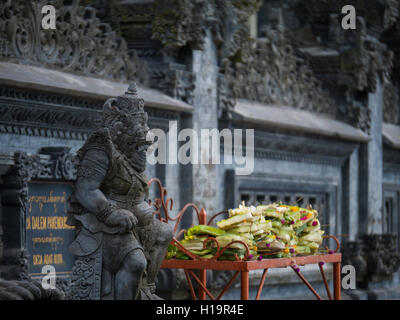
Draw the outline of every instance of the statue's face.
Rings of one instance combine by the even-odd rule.
[[[131,163],[135,168],[139,172],[144,172],[146,165],[146,153],[150,143],[146,141],[146,137],[148,133],[149,129],[147,124],[148,118],[146,112],[135,116],[130,125],[126,128],[125,133],[119,136],[117,143],[121,152],[122,152],[130,159]]]

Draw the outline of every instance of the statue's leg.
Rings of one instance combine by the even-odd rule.
[[[137,299],[141,284],[141,280],[146,269],[147,265],[146,259],[141,249],[137,249],[130,252],[125,258],[122,263],[121,268],[115,275],[115,298],[118,300],[132,300]]]
[[[152,224],[153,230],[152,228],[153,239],[146,247],[147,251],[148,249],[149,257],[147,271],[147,284],[154,284],[158,273],[167,250],[168,246],[172,239],[173,235],[173,229],[171,225],[161,222],[158,220],[154,220]]]

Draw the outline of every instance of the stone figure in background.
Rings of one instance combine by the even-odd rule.
[[[68,223],[77,227],[76,239],[70,246],[70,251],[77,256],[72,273],[71,299],[158,299],[155,293],[155,280],[168,246],[172,238],[172,227],[152,217],[153,210],[147,202],[148,187],[144,172],[146,164],[146,152],[149,146],[146,137],[148,132],[147,115],[144,110],[144,100],[137,95],[136,85],[132,84],[124,95],[109,99],[104,105],[100,127],[87,140],[77,154],[78,166],[78,176],[74,186],[74,192],[69,202],[69,212]]]

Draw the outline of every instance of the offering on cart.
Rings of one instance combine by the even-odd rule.
[[[230,209],[228,218],[217,222],[217,227],[205,225],[199,225],[188,229],[184,237],[179,243],[186,250],[202,259],[211,259],[217,257],[218,260],[241,260],[246,259],[251,260],[267,258],[279,258],[313,254],[317,253],[322,242],[324,232],[317,217],[319,213],[310,206],[304,208],[277,203],[247,207],[244,202],[237,208]],[[187,254],[172,244],[167,252],[167,258],[184,259],[191,259]]]

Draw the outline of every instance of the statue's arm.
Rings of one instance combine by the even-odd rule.
[[[109,160],[107,154],[103,151],[96,149],[91,149],[86,152],[81,162],[78,172],[78,178],[75,184],[75,197],[81,204],[84,207],[90,212],[96,215],[99,220],[104,222],[113,210],[112,206],[102,192],[100,188],[107,173],[109,165]]]
[[[109,169],[110,163],[106,152],[98,149],[90,149],[85,153],[78,171],[78,177],[75,186],[75,196],[82,206],[86,208],[91,213],[95,215],[99,221],[111,226],[119,226],[121,233],[127,232],[133,228],[137,223],[137,218],[129,211],[121,209],[110,203],[107,198],[100,189]]]

